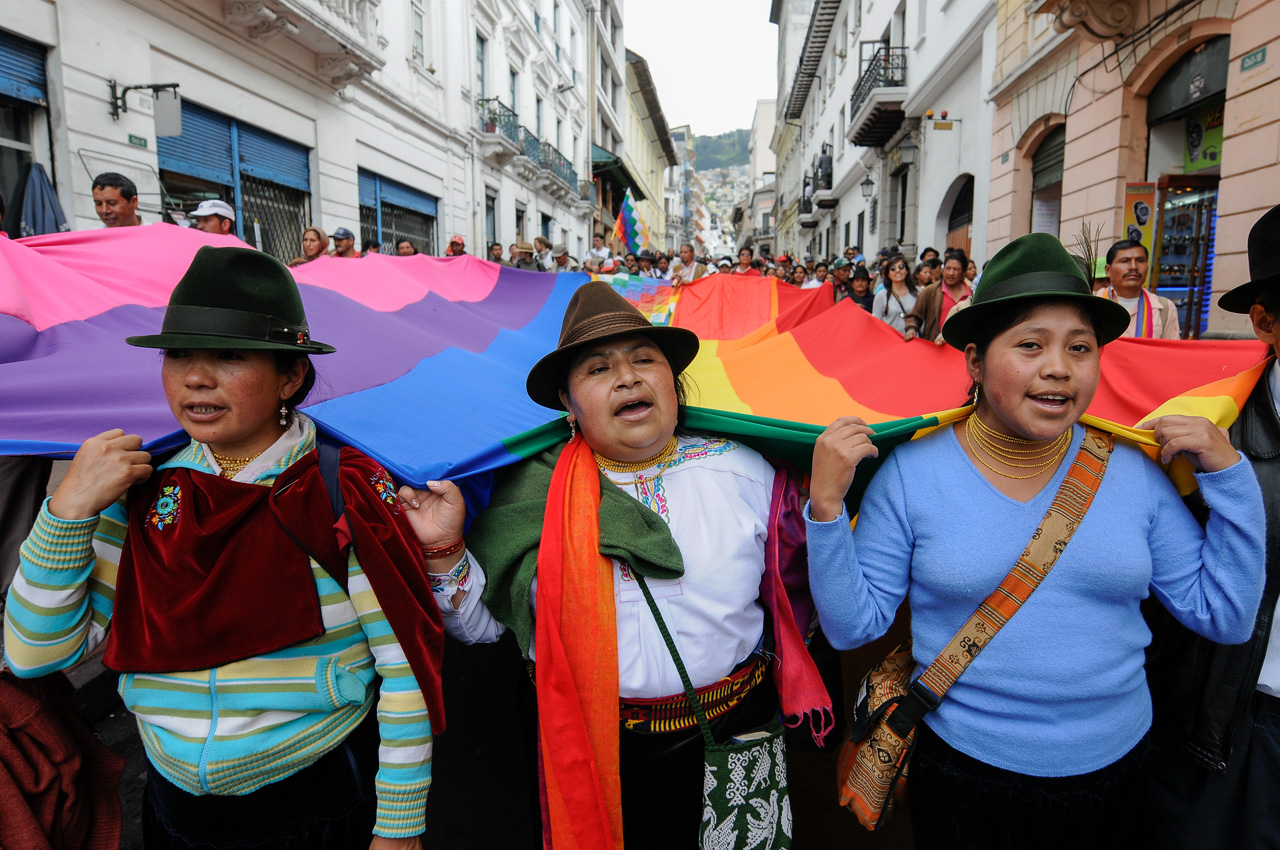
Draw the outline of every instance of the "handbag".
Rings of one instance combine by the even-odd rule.
[[[723,745],[715,741],[701,704],[665,623],[643,576],[636,574],[636,578],[679,673],[686,697],[696,717],[704,743],[703,817],[699,830],[699,847],[711,850],[785,850],[791,848],[792,820],[787,784],[786,749],[782,724],[777,716],[763,726],[732,738]]]
[[[1095,497],[1113,449],[1113,436],[1088,426],[1083,442],[1051,504],[1019,560],[994,592],[979,606],[932,663],[913,681],[915,665],[910,639],[902,643],[869,671],[857,690],[848,739],[843,743],[837,767],[840,806],[850,809],[866,829],[877,832],[888,820],[897,804],[905,800],[909,761],[914,748],[916,728],[928,711],[936,709],[959,676],[1046,577],[1066,547]]]

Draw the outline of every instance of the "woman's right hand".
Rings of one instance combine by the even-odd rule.
[[[852,483],[858,463],[864,458],[878,456],[878,449],[871,441],[872,429],[859,417],[843,417],[834,421],[817,439],[814,450],[810,492],[810,517],[816,522],[830,522],[839,517],[843,509],[843,501]]]
[[[429,481],[425,490],[404,486],[398,492],[399,500],[423,549],[436,549],[450,546],[463,536],[466,513],[465,500],[459,488],[450,481]]]
[[[130,487],[147,479],[152,472],[150,453],[141,451],[142,441],[140,435],[129,435],[120,429],[112,429],[86,440],[74,456],[67,473],[49,502],[49,510],[56,517],[66,520],[81,520],[96,516],[119,499]]]

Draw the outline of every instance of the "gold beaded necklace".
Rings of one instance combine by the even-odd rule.
[[[1070,444],[1071,431],[1067,430],[1052,441],[1045,442],[1022,439],[1001,434],[987,425],[974,413],[969,417],[966,438],[969,447],[975,458],[991,471],[1005,478],[1016,480],[1024,480],[1037,477],[1056,465],[1063,456]],[[1030,475],[1014,475],[994,466],[983,457],[984,453],[1005,466],[1034,470]],[[1015,449],[999,445],[998,439],[1032,447],[1027,449]]]
[[[231,479],[240,472],[250,463],[263,453],[264,449],[251,456],[245,457],[226,456],[218,454],[210,449],[211,453],[220,468],[220,476],[226,479]]]
[[[652,457],[640,461],[630,462],[617,461],[603,456],[597,452],[593,452],[597,465],[602,469],[621,474],[635,474],[656,465],[664,464],[674,456],[678,443],[677,438],[673,436],[663,449]]]

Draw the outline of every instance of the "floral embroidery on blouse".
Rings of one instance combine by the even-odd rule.
[[[162,530],[171,525],[176,524],[180,517],[180,510],[181,490],[178,484],[164,486],[158,495],[155,503],[148,514],[147,523],[156,530]]]
[[[396,489],[393,481],[384,469],[380,469],[370,480],[377,496],[389,506],[396,513],[400,513],[400,508],[396,493]]]

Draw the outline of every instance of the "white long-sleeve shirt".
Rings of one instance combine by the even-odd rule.
[[[680,438],[676,455],[656,478],[657,466],[634,475],[606,473],[616,485],[666,519],[684,559],[685,576],[667,580],[647,580],[695,687],[702,687],[723,678],[760,645],[765,615],[757,597],[763,572],[767,527],[775,470],[760,454],[733,441],[713,437],[697,436]],[[621,698],[654,698],[683,692],[680,678],[639,586],[626,564],[613,560]],[[496,641],[505,630],[480,600],[485,581],[483,566],[470,553],[471,569],[467,592],[457,609],[437,593],[447,633],[466,644]],[[536,578],[529,598],[536,615]]]

